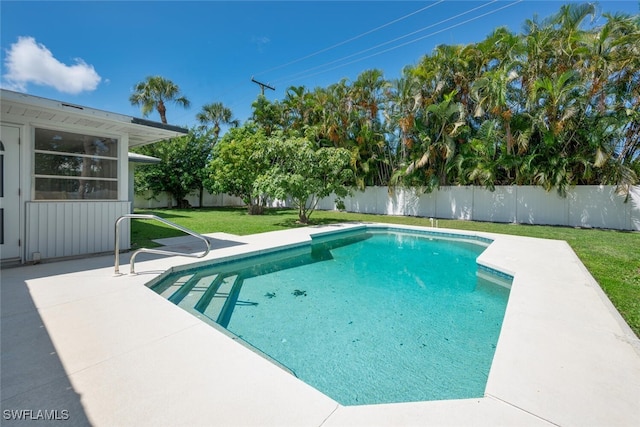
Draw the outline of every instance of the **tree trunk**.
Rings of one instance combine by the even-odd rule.
[[[157,104],[157,110],[160,116],[161,120],[161,121],[163,124],[167,124],[166,113],[166,108],[163,101],[161,100],[159,100]]]
[[[247,206],[248,211],[248,215],[262,215],[264,212],[264,207],[261,205],[254,205],[251,204]]]

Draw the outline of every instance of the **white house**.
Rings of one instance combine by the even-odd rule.
[[[187,129],[2,89],[0,95],[0,257],[2,263],[26,262],[112,251],[114,247],[114,224],[118,217],[131,211],[128,149],[186,134]],[[130,232],[128,224],[123,224],[120,240],[122,249],[130,247]]]

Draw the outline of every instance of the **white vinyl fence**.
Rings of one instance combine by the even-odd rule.
[[[346,210],[352,212],[389,215],[420,216],[420,217],[547,225],[555,225],[640,231],[640,186],[634,187],[627,201],[623,196],[616,195],[614,186],[578,186],[573,188],[565,198],[559,197],[555,191],[547,192],[539,186],[499,186],[492,192],[481,187],[465,186],[461,187],[445,187],[431,193],[420,193],[414,189],[398,188],[391,192],[387,187],[369,187],[363,192],[355,191],[353,195],[345,199]],[[228,195],[206,195],[203,200],[203,206],[243,206],[242,200]],[[169,203],[168,197],[164,196],[153,199],[136,194],[134,208],[166,208]],[[334,197],[328,197],[319,203],[318,209],[335,210]],[[198,195],[191,195],[187,199],[192,206],[198,207]],[[287,206],[286,202],[276,201],[270,206],[278,207]]]

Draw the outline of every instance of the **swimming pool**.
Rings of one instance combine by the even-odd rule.
[[[489,239],[432,232],[417,232],[391,228],[383,230],[360,230],[314,239],[312,244],[258,256],[249,256],[172,273],[153,285],[152,289],[208,323],[222,326],[260,352],[279,363],[301,379],[344,405],[351,405],[479,397],[483,396],[509,293],[510,277],[477,265],[476,258],[490,243]]]

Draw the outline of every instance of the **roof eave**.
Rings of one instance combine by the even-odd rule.
[[[31,121],[35,119],[40,123],[45,123],[51,122],[51,126],[64,126],[70,123],[80,127],[86,127],[88,132],[115,132],[128,134],[130,147],[145,145],[160,141],[182,136],[188,134],[189,130],[178,126],[170,125],[125,115],[40,97],[5,89],[1,89],[0,102],[2,106],[1,111],[2,115],[26,118]],[[76,118],[68,121],[65,117]]]

